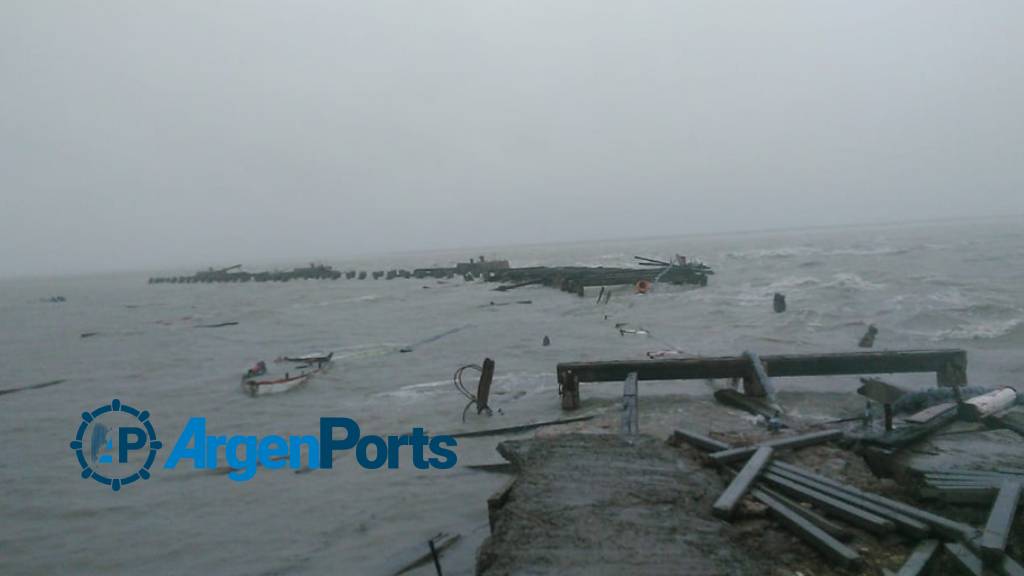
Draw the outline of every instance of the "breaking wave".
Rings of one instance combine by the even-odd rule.
[[[869,248],[849,248],[827,249],[811,246],[794,246],[768,249],[756,249],[728,252],[724,256],[729,259],[742,260],[778,259],[798,257],[817,256],[869,256],[896,255],[908,253],[910,248],[900,248],[885,246]]]

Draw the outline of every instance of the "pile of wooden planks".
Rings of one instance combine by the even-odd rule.
[[[897,574],[904,576],[923,574],[943,549],[962,567],[970,573],[981,575],[984,568],[1006,575],[1024,575],[1024,570],[1017,561],[1004,553],[1022,491],[1022,477],[1015,474],[971,473],[970,486],[988,489],[996,499],[984,530],[831,479],[799,466],[771,460],[778,451],[812,445],[835,439],[842,433],[827,431],[786,437],[751,446],[735,447],[691,431],[677,430],[669,440],[670,445],[688,444],[708,453],[709,460],[736,474],[732,481],[713,506],[713,513],[724,520],[732,519],[743,497],[748,494],[768,508],[781,523],[833,562],[848,568],[860,567],[864,560],[854,548],[844,543],[851,538],[850,532],[825,516],[874,533],[898,532],[919,542]],[[736,473],[731,466],[740,464],[741,468]]]

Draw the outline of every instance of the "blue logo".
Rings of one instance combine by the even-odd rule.
[[[260,467],[269,470],[284,468],[330,469],[334,467],[333,457],[336,452],[352,451],[359,466],[365,470],[398,469],[402,460],[410,461],[417,470],[450,469],[457,464],[456,439],[449,435],[428,435],[423,428],[415,427],[408,434],[384,436],[364,434],[354,419],[340,417],[323,417],[319,419],[319,435],[264,436],[246,435],[220,436],[207,434],[207,420],[203,417],[191,417],[175,443],[163,468],[173,469],[186,460],[195,469],[219,469],[223,461],[230,470],[228,478],[242,483],[253,478]],[[84,412],[74,440],[70,444],[82,469],[81,478],[91,478],[117,492],[122,486],[150,478],[150,470],[163,443],[157,439],[148,411],[140,411],[115,399],[91,412]],[[336,430],[343,437],[335,438]]]
[[[140,411],[115,399],[108,404],[89,412],[84,412],[74,440],[70,444],[82,469],[81,475],[83,479],[91,478],[102,484],[110,486],[113,491],[119,491],[121,487],[150,477],[150,469],[162,444],[157,438],[147,410]]]

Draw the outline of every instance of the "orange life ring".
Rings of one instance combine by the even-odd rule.
[[[646,280],[641,280],[636,283],[635,288],[635,292],[639,294],[646,294],[649,290],[651,286],[650,282]]]

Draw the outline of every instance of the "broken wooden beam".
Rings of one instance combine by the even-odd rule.
[[[939,548],[940,542],[934,539],[927,539],[919,542],[895,576],[921,576],[926,574],[926,570],[932,562]]]
[[[851,524],[876,533],[886,533],[892,531],[894,527],[893,522],[877,515],[841,501],[817,490],[812,489],[770,472],[762,476],[763,481],[772,487],[797,500],[809,502],[825,510],[828,514],[842,519]]]
[[[779,410],[771,405],[766,399],[747,395],[731,388],[722,388],[714,392],[714,396],[716,400],[726,405],[731,406],[755,415],[770,419],[779,415]]]
[[[1021,482],[1005,482],[1000,488],[991,510],[979,544],[981,552],[985,559],[991,562],[996,562],[1002,558],[1016,514],[1021,494],[1022,486]]]
[[[772,447],[762,446],[751,456],[723,493],[719,497],[713,505],[712,511],[715,516],[725,519],[730,519],[744,496],[769,462],[773,451]]]
[[[847,568],[853,568],[859,566],[862,562],[861,557],[853,550],[840,542],[806,519],[783,503],[773,498],[762,490],[756,488],[751,492],[754,497],[767,506],[774,516],[787,527],[829,559]]]
[[[945,550],[950,554],[965,571],[974,576],[983,576],[983,561],[979,558],[964,545],[957,543],[948,542],[944,544]]]
[[[822,443],[841,438],[844,433],[840,430],[826,430],[802,435],[779,438],[763,442],[753,446],[734,448],[711,453],[710,457],[719,464],[738,462],[750,457],[759,447],[766,446],[779,450],[800,448]]]
[[[932,527],[935,531],[949,538],[970,540],[978,536],[978,530],[971,526],[960,522],[954,521],[936,514],[869,492],[863,491],[854,487],[831,479],[795,465],[775,461],[774,465],[818,481],[824,484],[858,496],[864,499],[902,513],[909,517],[917,519]]]
[[[927,536],[930,531],[928,526],[922,522],[880,505],[867,501],[860,497],[805,477],[782,468],[770,467],[771,472],[788,480],[798,483],[856,507],[891,521],[903,532],[918,538]]]
[[[757,485],[756,489],[761,491],[788,506],[794,511],[833,537],[840,541],[845,542],[852,540],[854,536],[852,532],[843,526],[829,520],[808,506],[805,506],[769,488],[762,482]]]
[[[686,430],[682,430],[676,429],[668,440],[668,444],[674,446],[678,446],[685,442],[697,448],[706,452],[713,452],[727,450],[733,448],[729,444]]]
[[[938,374],[950,365],[966,368],[966,351],[959,349],[941,350],[874,351],[866,352],[778,355],[760,357],[767,376],[776,377],[934,372]],[[564,373],[572,372],[580,382],[621,381],[631,372],[637,371],[640,380],[670,380],[742,378],[750,372],[750,360],[742,356],[689,358],[559,363],[557,369],[560,382]]]
[[[956,409],[958,404],[955,402],[947,402],[924,409],[908,417],[904,418],[905,422],[913,424],[925,424],[929,422],[933,419]]]

